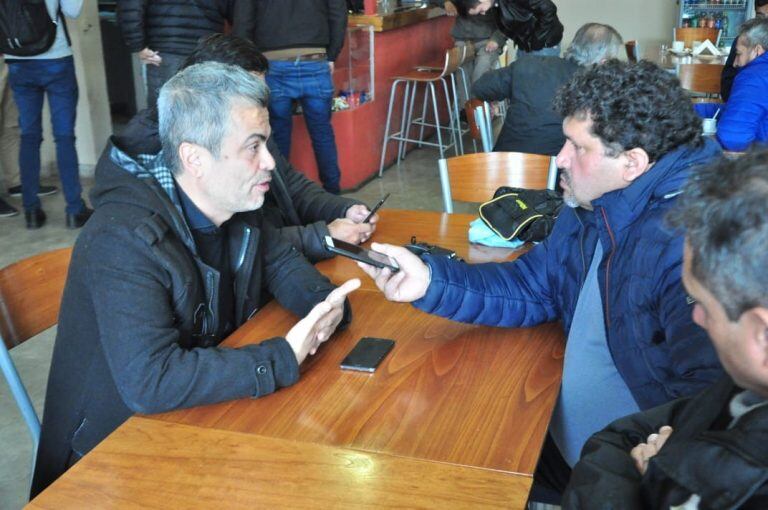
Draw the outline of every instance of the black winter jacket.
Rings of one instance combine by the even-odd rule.
[[[472,95],[483,100],[510,100],[504,123],[493,151],[510,151],[550,155],[556,155],[562,147],[565,140],[562,129],[562,117],[553,109],[553,100],[558,89],[569,81],[580,67],[575,61],[558,57],[548,57],[529,55],[524,55],[506,67],[486,73],[472,85]]]
[[[518,48],[527,51],[532,51],[555,46],[561,42],[563,34],[563,27],[557,16],[557,8],[551,0],[500,0],[498,4],[499,12],[498,23],[500,30],[516,44]]]
[[[313,47],[325,47],[329,61],[335,61],[343,47],[347,26],[347,6],[345,0],[251,0],[242,2],[238,7],[238,23],[242,24],[241,30],[251,39],[262,52],[290,48]]]
[[[755,510],[768,508],[768,406],[763,405],[744,414],[731,429],[726,428],[730,419],[722,420],[737,389],[730,378],[725,378],[696,396],[682,399],[618,420],[591,438],[585,446],[580,460],[574,468],[564,500],[563,509],[596,509],[605,510],[666,509],[684,503],[694,494],[702,498],[697,508],[725,510],[734,509]],[[645,475],[640,475],[629,454],[630,450],[665,425],[672,426],[673,432],[658,454],[651,459]]]
[[[201,261],[184,217],[158,181],[136,164],[116,163],[116,148],[110,141],[96,167],[96,186],[90,195],[96,211],[77,238],[63,298],[49,380],[32,493],[36,495],[134,413],[153,413],[247,397],[260,397],[297,382],[300,368],[289,344],[281,337],[236,349],[219,348],[218,325],[219,273]],[[237,214],[221,227],[227,230],[233,267],[234,323],[238,328],[256,312],[262,288],[266,288],[287,309],[302,318],[335,287],[294,249],[275,236],[274,230],[265,227],[259,210]]]
[[[344,217],[348,208],[362,202],[328,193],[293,167],[281,154],[271,136],[268,142],[268,148],[276,162],[276,168],[272,175],[271,189],[267,194],[262,210],[265,218],[274,226],[278,228],[281,236],[306,256],[312,263],[328,258],[334,255],[325,249],[324,237],[330,233],[326,224],[338,218]],[[152,108],[141,111],[131,120],[117,140],[119,145],[131,153],[156,155],[161,149],[158,131],[157,110]]]
[[[161,57],[163,52],[179,55],[187,55],[191,53],[199,39],[213,33],[222,33],[226,21],[233,25],[233,34],[242,35],[238,19],[235,13],[236,5],[240,0],[121,0],[116,3],[117,18],[125,43],[133,53],[148,47],[161,53]]]

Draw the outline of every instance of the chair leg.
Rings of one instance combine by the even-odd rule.
[[[453,145],[455,154],[456,156],[460,155],[459,150],[459,143],[457,139],[456,134],[454,123],[454,112],[453,107],[451,103],[451,99],[448,88],[447,82],[444,77],[441,81],[443,88],[445,96],[445,101],[449,117],[449,122],[448,126],[451,137],[451,145]],[[450,145],[446,146],[450,148]]]
[[[9,386],[12,395],[18,406],[23,418],[27,425],[33,444],[33,456],[37,450],[40,437],[40,422],[38,417],[27,392],[21,380],[3,339],[0,336],[0,368]]]
[[[440,126],[439,114],[437,101],[436,96],[436,92],[434,82],[429,82],[429,87],[431,94],[432,103],[435,120],[436,127],[436,131],[438,143],[439,148],[440,158],[444,158],[445,148],[442,141],[442,136]]]
[[[418,82],[414,82],[412,85],[412,89],[410,95],[409,105],[408,109],[405,134],[404,138],[410,139],[410,133],[412,128],[413,122],[413,110],[416,97],[418,93]],[[407,150],[407,140],[403,145],[403,150],[400,156],[401,159],[405,159],[406,154]]]
[[[445,212],[448,213],[453,213],[452,200],[450,185],[450,181],[448,173],[447,162],[445,159],[439,159],[438,164],[440,180]]]
[[[386,120],[384,136],[379,171],[378,174],[380,178],[383,174],[383,170],[386,154],[388,142],[390,137],[389,133],[393,108],[394,100],[398,86],[401,80],[395,80],[393,83],[390,95],[387,118]]]
[[[459,96],[457,92],[456,81],[455,73],[451,75],[451,84],[453,96],[453,106],[456,131],[458,137],[460,154],[465,154],[463,142],[463,134],[461,126],[461,122],[459,112],[460,111],[459,104]]]
[[[408,101],[411,85],[410,81],[405,81],[405,88],[402,105],[401,120],[399,135],[400,139],[398,142],[398,149],[396,161],[399,169],[399,167],[403,150],[404,141],[407,117],[407,109]]]
[[[424,138],[424,130],[426,122],[427,108],[429,96],[430,87],[425,85],[425,89],[424,94],[422,108],[422,114],[420,119],[421,125],[420,123],[419,137],[420,143]],[[421,148],[423,144],[419,143],[418,147]]]

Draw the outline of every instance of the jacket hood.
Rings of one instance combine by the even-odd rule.
[[[116,146],[120,147],[124,152],[134,158],[141,154],[158,154],[162,149],[159,136],[158,113],[156,107],[152,107],[140,111],[131,119],[125,128],[120,134],[113,137]]]
[[[610,219],[612,227],[618,231],[628,226],[648,208],[649,204],[663,200],[671,199],[680,193],[693,168],[710,162],[722,154],[720,147],[714,140],[705,139],[703,145],[699,147],[687,145],[679,147],[661,157],[652,167],[630,185],[625,188],[608,193],[593,202],[595,208],[600,207],[604,208]]]

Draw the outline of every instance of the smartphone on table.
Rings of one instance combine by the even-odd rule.
[[[327,236],[325,236],[325,245],[327,250],[333,253],[353,259],[378,268],[389,268],[392,272],[396,272],[400,269],[396,261],[390,257],[382,253],[371,250]]]
[[[393,340],[379,338],[363,337],[342,361],[340,366],[342,369],[369,372],[374,372],[380,363],[393,347],[395,343]]]

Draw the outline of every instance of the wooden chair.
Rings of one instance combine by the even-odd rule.
[[[469,202],[486,202],[500,186],[510,186],[534,189],[546,189],[553,180],[551,176],[554,166],[550,156],[510,152],[486,152],[438,160],[445,212],[453,213],[452,199]]]
[[[686,48],[692,48],[693,41],[703,41],[706,39],[710,40],[716,47],[718,43],[720,35],[720,30],[715,28],[689,28],[674,28],[674,40],[679,40],[684,42]]]
[[[683,88],[690,91],[700,93],[717,96],[720,94],[720,86],[722,70],[724,66],[720,64],[680,64],[678,67],[678,77]]]
[[[38,254],[10,265],[0,270],[0,366],[30,432],[33,442],[33,452],[37,451],[40,433],[40,422],[25,388],[20,379],[9,353],[10,349],[51,327],[57,323],[60,304],[72,251],[71,247]]]

